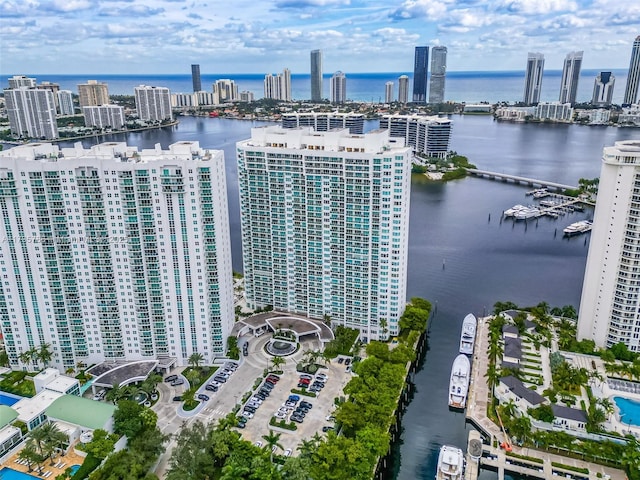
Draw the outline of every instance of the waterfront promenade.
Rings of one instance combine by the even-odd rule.
[[[523,448],[513,445],[513,454],[539,459],[535,461],[529,461],[519,458],[508,456],[504,450],[493,446],[498,445],[505,440],[504,435],[501,430],[487,415],[487,407],[490,403],[491,398],[486,379],[487,366],[488,332],[490,317],[478,318],[474,355],[472,365],[472,372],[467,405],[466,418],[479,429],[489,440],[489,445],[483,445],[483,456],[480,461],[482,466],[490,467],[498,471],[499,480],[503,480],[505,472],[512,472],[529,475],[534,477],[552,480],[560,475],[578,479],[596,480],[600,478],[609,478],[613,480],[626,480],[626,475],[624,471],[577,459],[562,456],[543,451],[527,448]],[[589,474],[584,474],[554,466],[553,463],[589,470]],[[477,480],[468,476],[466,480]]]

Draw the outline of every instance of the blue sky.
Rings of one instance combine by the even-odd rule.
[[[448,70],[453,71],[476,70],[524,70],[527,50],[545,53],[547,69],[561,69],[564,56],[572,50],[584,50],[583,68],[628,68],[633,39],[640,34],[640,0],[262,0],[0,0],[0,73],[5,76],[10,74],[147,73],[190,73],[190,63],[200,63],[202,73],[259,73],[280,71],[287,66],[295,74],[309,71],[309,50],[323,49],[325,72],[340,70],[347,72],[395,72],[412,70],[414,45],[444,45],[448,47]]]

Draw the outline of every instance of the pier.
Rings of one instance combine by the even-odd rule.
[[[514,175],[483,170],[467,168],[468,173],[476,176],[520,184],[544,187],[559,191],[566,190],[577,190],[579,187],[559,183],[525,177]]]

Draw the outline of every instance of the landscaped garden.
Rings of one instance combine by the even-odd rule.
[[[26,378],[27,376],[31,377],[35,376],[39,372],[11,371],[6,374],[0,381],[0,390],[24,397],[31,397],[35,395],[35,387],[32,378]]]

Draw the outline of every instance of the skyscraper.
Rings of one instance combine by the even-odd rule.
[[[429,48],[428,46],[415,47],[414,64],[413,89],[413,94],[412,101],[416,103],[426,103],[427,99],[427,84]]]
[[[238,91],[238,86],[233,80],[229,79],[218,79],[213,85],[213,89],[214,93],[217,93],[218,97],[220,103],[232,102],[240,99]]]
[[[103,105],[99,106],[82,107],[83,114],[85,118],[85,126],[89,127],[108,128],[115,130],[119,130],[123,128],[126,120],[123,107],[119,105]]]
[[[272,306],[277,310],[304,314],[317,320],[329,315],[333,324],[359,329],[367,340],[385,338],[379,323],[385,318],[388,328],[387,334],[396,335],[399,330],[398,323],[406,301],[406,289],[411,153],[401,140],[390,139],[386,131],[381,130],[354,137],[346,129],[319,133],[310,128],[287,129],[270,126],[252,129],[251,138],[237,143],[244,271],[247,303],[252,307]],[[383,179],[387,172],[393,180],[388,182]]]
[[[325,132],[337,128],[341,129],[348,128],[351,134],[363,134],[364,128],[364,114],[352,112],[345,113],[341,112],[293,112],[282,114],[282,128],[312,127],[316,132]]]
[[[315,102],[319,102],[323,100],[323,77],[322,54],[322,50],[313,50],[310,57],[311,67],[311,100]]]
[[[9,88],[31,87],[30,88],[36,87],[36,78],[29,77],[22,75],[16,75],[8,79]]]
[[[291,74],[289,69],[285,68],[281,74],[271,75],[273,74],[266,74],[264,81],[264,98],[287,101],[291,101]]]
[[[394,100],[394,83],[390,81],[385,83],[385,103],[392,103]]]
[[[596,106],[604,106],[602,107],[611,106],[615,82],[615,76],[610,72],[600,72],[600,74],[596,76],[594,83],[594,89],[591,103]]]
[[[640,269],[640,239],[637,232],[640,221],[640,156],[640,141],[636,140],[618,141],[612,146],[604,148],[598,193],[584,279],[577,331],[578,339],[591,339],[600,347],[609,347],[620,342],[624,343],[631,351],[640,352],[640,294],[640,280],[637,273]]]
[[[160,122],[164,120],[173,120],[171,105],[171,97],[169,89],[165,87],[161,87],[140,85],[134,88],[135,100],[136,108],[138,116],[141,120],[150,121],[156,121]]]
[[[523,102],[528,105],[537,104],[540,100],[542,82],[544,67],[544,55],[540,53],[530,53],[528,55],[527,65],[525,75],[525,80],[524,97]]]
[[[346,88],[347,82],[346,75],[342,71],[338,71],[333,74],[330,80],[330,99],[331,103],[335,103],[337,104],[346,102]]]
[[[559,98],[559,103],[569,103],[572,105],[576,103],[576,98],[581,67],[583,56],[583,51],[575,51],[567,54],[565,58],[561,83]]]
[[[405,144],[413,148],[414,152],[424,154],[430,157],[445,158],[449,151],[452,123],[450,119],[444,117],[417,115],[406,115],[395,114],[391,115],[383,115],[380,121],[380,129],[388,129],[390,137],[401,138],[405,139]]]
[[[634,104],[638,99],[638,93],[640,85],[640,35],[636,37],[636,38],[633,44],[629,68],[626,87],[623,102],[623,104]]]
[[[96,106],[110,103],[109,96],[108,87],[106,83],[100,83],[95,80],[89,80],[86,84],[78,84],[79,102],[80,107],[87,106]]]
[[[447,47],[443,46],[437,46],[432,48],[431,53],[432,57],[431,62],[431,67],[429,93],[429,103],[440,103],[444,102],[445,85],[446,67]]]
[[[75,111],[72,92],[69,90],[60,90],[56,93],[58,101],[58,110],[61,115],[74,115]]]
[[[398,102],[404,104],[408,103],[409,85],[409,77],[406,75],[401,75],[398,79]]]
[[[190,354],[198,352],[209,362],[224,353],[234,317],[231,257],[223,152],[200,149],[198,142],[182,141],[169,146],[169,150],[144,149],[112,141],[89,148],[60,148],[49,143],[29,144],[0,152],[0,208],[4,221],[0,222],[0,236],[8,240],[0,243],[0,260],[9,262],[0,287],[0,325],[12,367],[27,366],[19,361],[19,353],[45,343],[55,346],[52,363],[63,371],[79,363],[92,364],[107,360],[155,360],[159,357],[175,357],[178,364],[187,365]]]
[[[191,67],[192,74],[192,78],[193,92],[198,92],[202,91],[201,77],[200,70],[200,65],[198,64],[192,64]]]
[[[39,139],[54,139],[58,137],[56,117],[56,108],[53,94],[50,90],[24,87],[4,89],[4,94],[11,133],[19,137]]]

